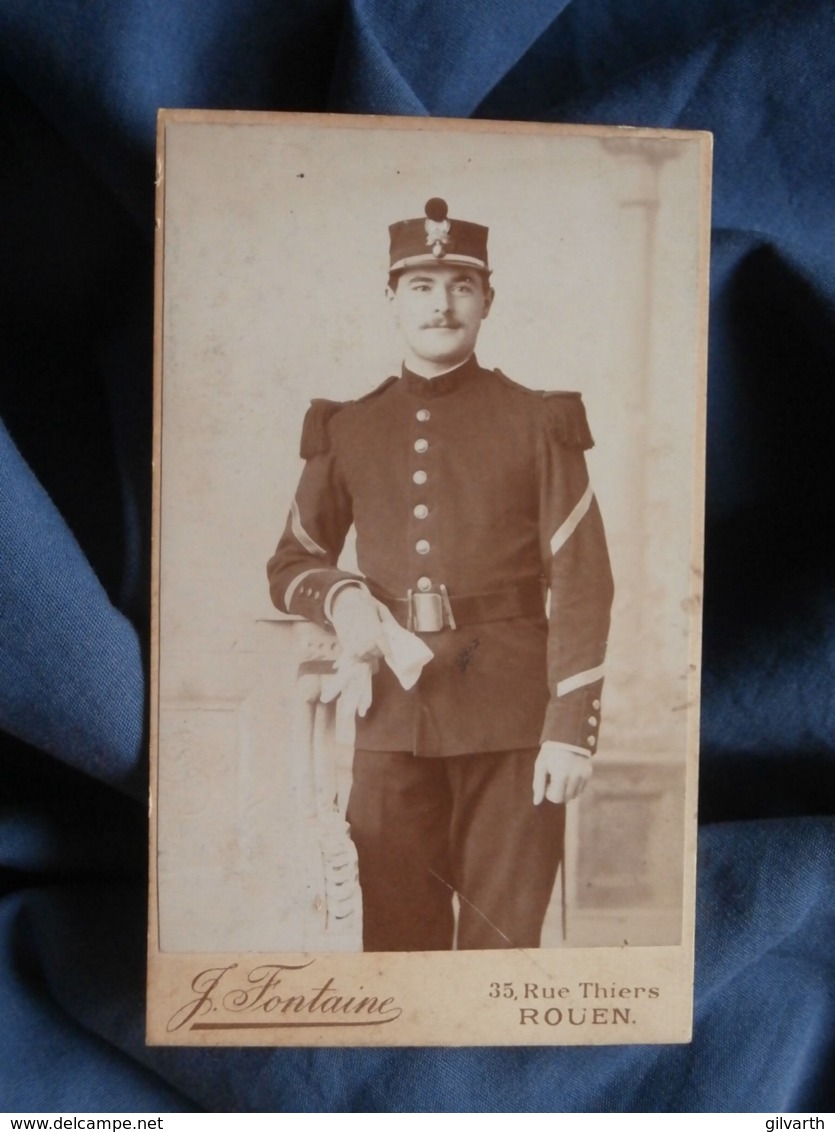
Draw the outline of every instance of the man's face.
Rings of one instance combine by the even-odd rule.
[[[404,270],[399,276],[396,289],[387,288],[387,296],[392,306],[395,322],[405,341],[407,366],[427,376],[448,370],[467,360],[473,353],[482,321],[488,315],[493,299],[493,289],[487,287],[481,274],[468,268],[435,264]]]

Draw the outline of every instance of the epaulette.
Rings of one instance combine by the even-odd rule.
[[[326,399],[313,399],[304,419],[301,436],[300,451],[301,457],[306,460],[327,451],[330,445],[329,430],[330,421],[337,412],[348,406],[365,403],[377,396],[397,380],[397,376],[391,376],[370,392],[355,400],[347,401],[334,401]]]
[[[306,413],[302,428],[300,447],[300,454],[303,459],[307,460],[327,451],[329,447],[329,423],[332,417],[349,402],[341,402],[324,399],[313,399]]]
[[[580,392],[541,391],[540,395],[545,404],[551,430],[558,441],[565,446],[576,447],[586,450],[594,447],[594,442],[588,423]]]
[[[588,423],[580,392],[566,391],[534,390],[510,379],[501,371],[495,368],[494,372],[504,384],[538,399],[543,402],[552,434],[558,442],[568,447],[578,447],[586,451],[595,445]]]

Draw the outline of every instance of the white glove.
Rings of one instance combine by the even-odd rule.
[[[384,642],[383,649],[386,662],[397,677],[404,690],[410,690],[417,682],[424,667],[434,656],[432,650],[417,636],[400,625],[387,607],[378,602],[378,614],[381,620]]]
[[[377,661],[360,661],[354,658],[340,658],[333,675],[322,676],[321,701],[326,704],[336,698],[335,737],[338,742],[349,746],[353,745],[355,736],[355,719],[357,715],[364,717],[370,707],[372,696],[372,672],[376,670]]]

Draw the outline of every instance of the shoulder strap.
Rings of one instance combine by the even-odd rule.
[[[357,399],[356,404],[363,404],[377,397],[394,383],[398,380],[397,376],[388,376],[383,382],[368,393]]]

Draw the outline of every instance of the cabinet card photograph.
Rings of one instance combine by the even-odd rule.
[[[472,121],[163,110],[159,125],[157,243],[148,1042],[184,1045],[535,1045],[687,1042],[691,1026],[697,783],[709,203],[711,137],[705,133]]]

